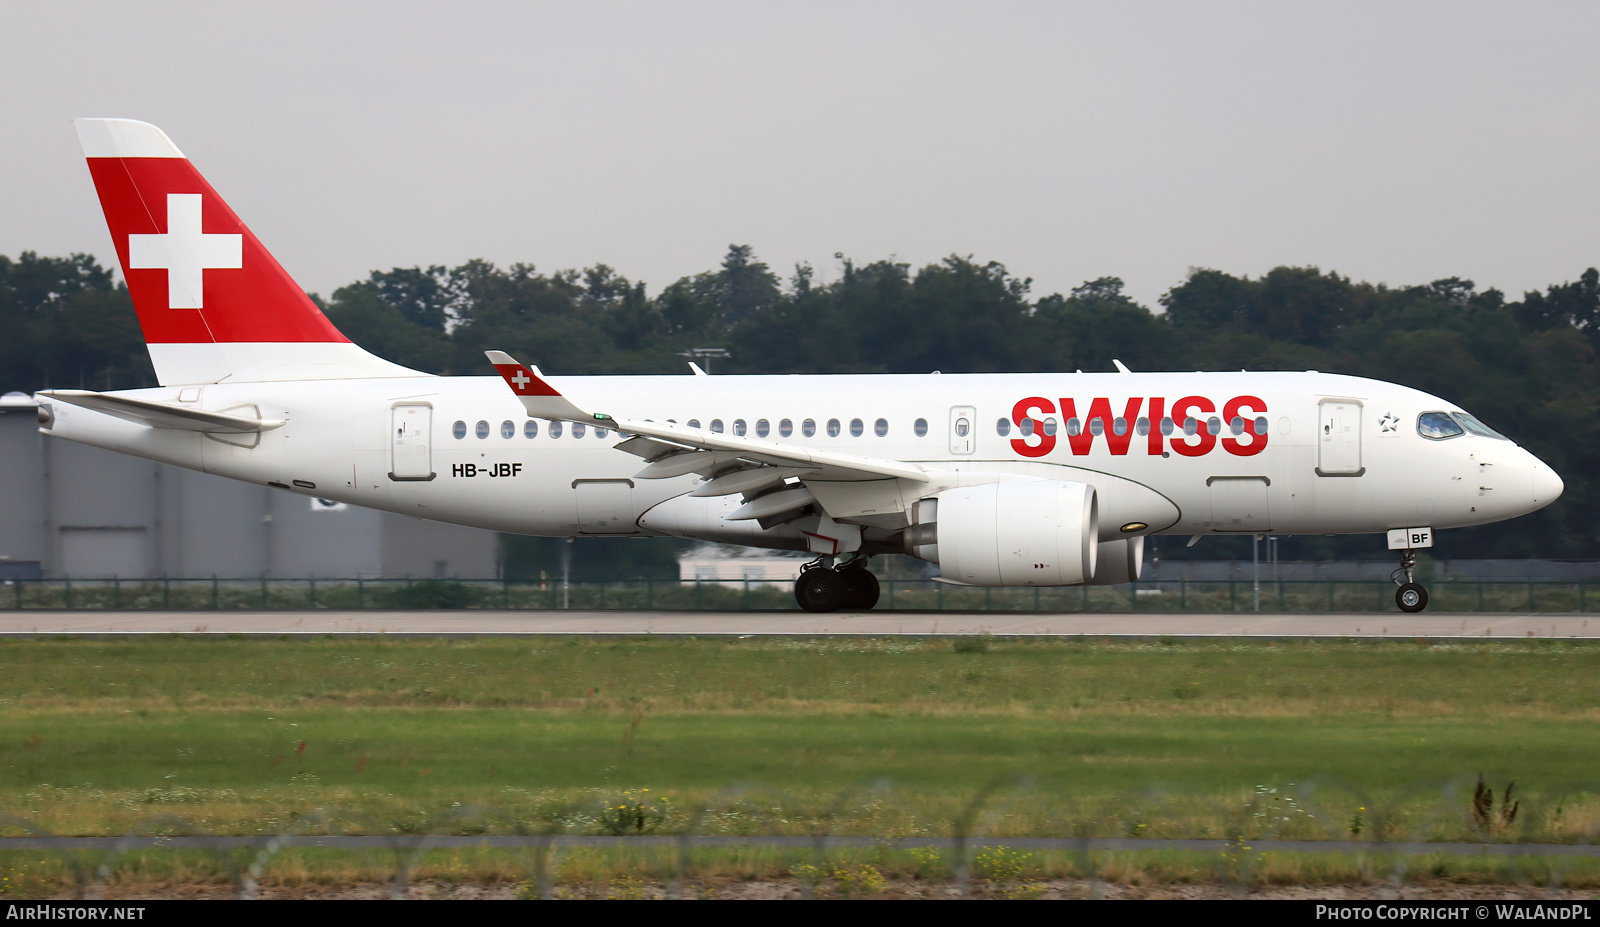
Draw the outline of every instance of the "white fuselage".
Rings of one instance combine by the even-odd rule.
[[[587,409],[627,419],[697,423],[755,437],[762,421],[771,440],[879,458],[937,465],[959,482],[1041,478],[1088,482],[1101,494],[1101,538],[1113,538],[1128,523],[1148,524],[1140,533],[1363,533],[1419,525],[1448,528],[1501,520],[1539,508],[1560,493],[1560,479],[1513,442],[1469,434],[1439,440],[1418,434],[1418,415],[1459,408],[1424,392],[1373,380],[1326,373],[1230,373],[599,377],[552,378],[550,382]],[[427,519],[530,535],[665,534],[774,547],[797,546],[793,533],[764,531],[754,522],[722,522],[739,498],[688,500],[701,478],[637,479],[643,460],[615,448],[619,436],[529,418],[499,377],[304,380],[155,388],[115,394],[286,421],[261,435],[219,436],[144,426],[57,401],[47,434],[249,482]],[[1097,399],[1124,421],[1086,422]],[[1181,399],[1199,399],[1171,424],[1170,437],[1160,427]],[[1246,426],[1221,417],[1235,397],[1252,397],[1237,413]],[[1268,426],[1264,447],[1254,446],[1257,420]],[[1183,418],[1197,419],[1196,435],[1185,437]]]

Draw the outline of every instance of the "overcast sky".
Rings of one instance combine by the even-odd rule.
[[[0,0],[0,74],[11,124],[0,136],[0,254],[92,252],[111,265],[115,258],[71,124],[73,116],[128,116],[161,125],[305,288],[325,294],[376,269],[482,258],[554,269],[605,262],[658,291],[677,277],[716,267],[729,243],[747,243],[785,278],[801,260],[836,278],[836,251],[863,262],[892,256],[918,266],[954,252],[1004,263],[1042,295],[1111,274],[1148,306],[1196,265],[1256,276],[1279,264],[1312,265],[1399,286],[1457,274],[1513,294],[1574,278],[1600,259],[1600,143],[1600,3],[1144,3],[740,2],[25,3]]]

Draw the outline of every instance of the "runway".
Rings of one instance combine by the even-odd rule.
[[[749,636],[923,636],[987,634],[1009,637],[1213,638],[1574,639],[1600,638],[1600,614],[1439,612],[1410,615],[1399,613],[1073,613],[868,611],[820,615],[796,611],[610,611],[606,610],[316,611],[0,611],[0,637],[73,635],[132,636],[158,634],[488,636],[551,635],[744,637]]]

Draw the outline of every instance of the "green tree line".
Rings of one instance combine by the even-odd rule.
[[[505,349],[555,375],[684,373],[684,352],[695,347],[726,347],[732,357],[715,361],[718,373],[996,372],[1110,370],[1113,356],[1137,370],[1310,369],[1372,377],[1422,389],[1456,402],[1551,464],[1567,482],[1566,494],[1553,506],[1514,521],[1442,534],[1437,556],[1589,558],[1600,552],[1600,499],[1588,468],[1600,450],[1600,270],[1511,299],[1459,277],[1400,287],[1362,282],[1314,267],[1277,267],[1257,277],[1198,269],[1161,296],[1158,312],[1127,297],[1120,279],[1108,276],[1041,297],[1002,264],[955,255],[919,268],[891,259],[861,264],[846,258],[826,283],[805,263],[784,280],[744,245],[732,245],[718,267],[674,282],[655,294],[606,265],[544,273],[523,263],[503,268],[484,262],[375,271],[317,301],[346,336],[375,353],[415,369],[446,375],[483,375],[485,348]],[[54,259],[26,252],[0,264],[0,389],[30,391],[53,386],[110,389],[156,385],[125,286],[87,254]],[[1380,538],[1298,538],[1284,541],[1284,558],[1387,559]],[[1162,556],[1249,557],[1248,540],[1218,538],[1186,552],[1179,543],[1160,544]]]

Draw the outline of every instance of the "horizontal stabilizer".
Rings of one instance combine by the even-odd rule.
[[[39,396],[61,401],[155,428],[174,429],[214,434],[239,434],[256,433],[277,428],[285,424],[284,420],[269,420],[203,410],[153,401],[79,390],[40,391]]]

